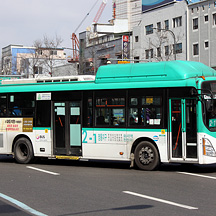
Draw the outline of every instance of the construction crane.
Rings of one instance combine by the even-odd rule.
[[[107,0],[103,0],[103,1],[95,17],[93,21],[93,23],[97,23],[99,19],[100,18],[103,11],[107,3]]]
[[[97,0],[90,10],[86,15],[84,18],[75,30],[73,34],[72,32],[72,45],[73,55],[71,59],[67,61],[70,62],[78,62],[79,60],[79,40],[76,35],[76,32],[82,24],[86,19],[95,6],[99,0]],[[97,23],[100,18],[105,7],[107,3],[107,0],[103,0],[97,13],[93,21],[93,23]]]
[[[79,62],[79,41],[75,33],[72,33],[72,39],[71,37],[72,41],[72,47],[73,55],[71,59],[67,61],[70,62]]]

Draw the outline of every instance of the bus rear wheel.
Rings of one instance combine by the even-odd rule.
[[[135,163],[138,168],[144,170],[148,171],[153,170],[154,170],[158,167],[159,163],[159,156],[158,151],[154,145],[151,142],[147,141],[141,141],[137,146],[135,150],[134,157],[135,155]]]
[[[15,159],[18,163],[25,164],[29,163],[33,160],[34,156],[32,145],[29,139],[22,137],[24,138],[20,138],[15,142],[14,149],[14,155]]]

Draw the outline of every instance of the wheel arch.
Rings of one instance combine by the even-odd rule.
[[[29,140],[32,146],[33,152],[34,155],[34,149],[32,144],[32,140],[26,135],[24,134],[20,134],[16,136],[13,141],[12,146],[12,153],[14,153],[14,147],[17,140],[21,138],[25,138]]]
[[[131,150],[131,154],[134,154],[136,148],[138,144],[142,141],[146,141],[150,142],[154,145],[158,152],[159,158],[160,162],[161,161],[160,157],[160,153],[157,145],[154,141],[155,140],[150,139],[152,138],[146,137],[141,137],[137,139],[133,142]]]

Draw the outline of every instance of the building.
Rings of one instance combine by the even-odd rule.
[[[79,68],[77,68],[78,66],[78,64],[74,63],[67,63],[63,65],[56,66],[53,68],[53,72],[52,73],[53,77],[66,76],[71,76],[78,75]]]
[[[142,0],[112,0],[113,6],[113,19],[107,24],[94,23],[94,25],[86,31],[79,34],[80,51],[79,54],[80,70],[79,74],[96,74],[98,67],[109,63],[116,64],[122,62],[127,62],[131,57],[131,42],[130,38],[132,35],[132,28],[140,23],[141,15],[141,10]]]
[[[41,48],[32,47],[28,47],[21,45],[9,45],[3,48],[2,49],[2,74],[5,75],[19,75],[23,77],[34,77],[39,75],[52,76],[52,72],[54,67],[56,66],[65,64],[66,60],[66,59],[63,48],[47,48],[39,47]]]
[[[80,73],[86,73],[95,74],[99,66],[110,62],[114,64],[119,63],[118,59],[124,59],[124,43],[129,47],[129,51],[125,60],[129,62],[151,62],[177,60],[184,60],[199,61],[216,69],[216,54],[214,51],[216,48],[216,1],[212,0],[204,0],[193,3],[195,1],[179,0],[163,0],[159,1],[137,0],[113,0],[113,20],[108,24],[94,24],[93,30],[81,33],[80,36]],[[129,42],[124,42],[122,39],[126,34],[129,38]]]
[[[142,10],[141,21],[138,25],[133,28],[133,39],[132,43],[133,55],[134,59],[149,62],[156,61],[181,60],[187,60],[187,2],[183,0],[181,1],[170,0],[160,1],[160,3],[152,4],[151,5],[146,1],[142,0],[142,8],[139,9]]]
[[[116,19],[111,21],[107,24],[100,24],[96,23],[91,30],[86,31],[79,34],[80,52],[79,50],[80,74],[91,74],[95,75],[99,66],[108,64],[110,63],[115,64],[124,58],[127,59],[130,57],[129,54],[130,49],[129,40],[125,43],[127,47],[127,53],[123,51],[123,35],[128,39],[131,32],[128,31],[128,19]]]
[[[79,35],[80,41],[80,74],[95,74],[99,66],[107,63],[107,62],[115,64],[120,62],[118,60],[123,59],[129,62],[137,62],[142,61],[146,62],[153,61],[175,60],[173,59],[183,60],[187,60],[187,1],[165,0],[158,3],[149,5],[149,1],[145,0],[113,0],[113,20],[111,20],[109,24],[94,24],[92,31],[88,31],[84,32]],[[129,37],[128,41],[123,41],[124,36]],[[128,53],[124,52],[129,49]]]
[[[194,61],[198,61],[203,63],[215,69],[216,69],[216,51],[215,53],[216,47],[216,0],[204,0],[194,3],[190,4],[188,7],[188,35],[189,33],[188,42],[188,52],[189,60]]]
[[[133,27],[137,26],[141,19],[141,14],[142,0],[113,0],[113,18],[116,19],[127,19],[128,21],[128,27],[129,31],[132,31]]]

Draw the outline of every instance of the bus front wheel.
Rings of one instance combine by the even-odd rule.
[[[135,155],[135,163],[138,168],[144,170],[148,171],[153,170],[157,168],[159,164],[159,156],[157,148],[150,142],[148,141],[141,141],[137,146],[135,150],[134,157]]]
[[[14,156],[15,160],[19,163],[26,164],[30,162],[31,162],[34,157],[34,155],[32,145],[29,139],[22,137],[24,138],[20,138],[15,142],[14,149]]]

